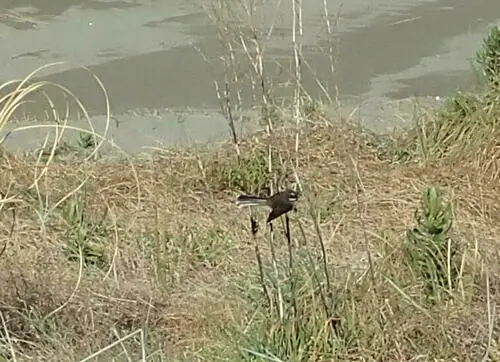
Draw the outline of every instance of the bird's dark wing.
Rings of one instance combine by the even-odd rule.
[[[272,209],[267,219],[267,223],[271,222],[271,221],[285,213],[286,213],[293,209],[293,204],[289,203],[291,204],[280,205]]]

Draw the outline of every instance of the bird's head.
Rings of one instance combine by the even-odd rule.
[[[291,189],[287,189],[285,192],[290,202],[296,202],[298,200],[299,194],[297,191]]]

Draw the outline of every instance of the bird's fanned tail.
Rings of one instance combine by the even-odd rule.
[[[265,198],[247,195],[241,195],[237,198],[236,203],[237,207],[241,208],[245,207],[254,206],[266,206],[267,204],[267,199]]]

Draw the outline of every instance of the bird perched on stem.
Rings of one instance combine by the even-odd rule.
[[[294,209],[296,203],[298,199],[298,192],[291,189],[287,189],[276,193],[269,197],[263,197],[241,194],[236,201],[236,205],[240,208],[254,206],[266,206],[271,209],[266,222],[268,223],[280,216]]]

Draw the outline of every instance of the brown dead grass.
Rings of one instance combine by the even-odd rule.
[[[239,190],[224,189],[217,171],[234,154],[230,145],[222,145],[216,149],[197,152],[171,151],[135,160],[138,183],[129,164],[77,164],[75,160],[51,164],[38,184],[39,192],[25,192],[33,183],[35,166],[32,160],[4,156],[1,165],[0,190],[18,198],[14,233],[10,235],[12,216],[5,203],[0,213],[0,245],[9,244],[0,259],[0,308],[18,360],[28,359],[69,361],[84,357],[115,340],[109,329],[113,327],[123,335],[140,327],[148,331],[151,350],[161,348],[171,358],[194,360],[232,359],[219,353],[227,347],[219,330],[221,326],[243,326],[248,310],[233,286],[257,273],[247,214],[234,206],[233,201]],[[489,271],[491,306],[499,313],[500,297],[497,282],[499,276],[500,188],[497,181],[484,177],[473,164],[460,167],[443,162],[399,164],[380,159],[371,136],[359,136],[359,130],[352,127],[317,122],[304,127],[300,134],[301,146],[298,174],[303,185],[309,186],[296,218],[300,219],[310,240],[316,237],[309,208],[321,213],[320,223],[332,269],[366,269],[366,242],[370,247],[378,272],[396,278],[404,273],[400,256],[405,231],[415,225],[414,215],[422,190],[429,185],[440,186],[453,203],[456,217],[452,234],[466,245],[465,261],[475,273],[470,273],[474,288],[464,288],[461,299],[450,304],[436,306],[425,313],[414,308],[381,277],[376,287],[379,298],[374,301],[372,288],[361,282],[352,292],[358,302],[351,305],[357,328],[351,335],[359,338],[343,356],[343,360],[410,360],[425,352],[430,359],[476,360],[485,353],[487,330],[484,272]],[[43,223],[37,215],[69,193],[86,177],[88,197],[85,208],[87,214],[98,219],[109,209],[109,231],[103,242],[107,263],[101,270],[84,268],[77,291],[68,302],[78,280],[79,262],[69,261],[62,250],[69,226],[59,207]],[[287,159],[292,156],[294,134],[284,128],[273,135],[273,148]],[[247,139],[241,147],[243,155],[267,148],[268,136],[260,134]],[[499,359],[498,333],[495,329],[489,353]],[[3,330],[0,357],[11,355]],[[384,328],[377,330],[373,317],[385,320]],[[418,293],[418,287],[405,285],[406,294]],[[261,232],[257,242],[265,246],[265,233]],[[45,320],[47,315],[67,302],[63,308]],[[288,164],[285,181],[293,178]],[[338,285],[347,283],[339,274]],[[216,356],[204,353],[215,348]],[[111,360],[109,355],[100,360]]]

